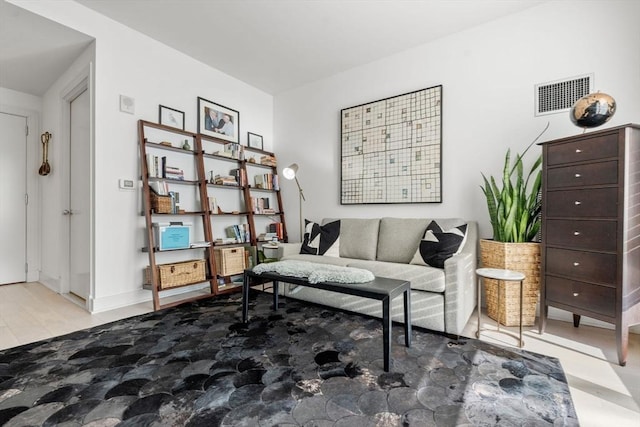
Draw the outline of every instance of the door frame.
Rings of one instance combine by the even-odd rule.
[[[31,282],[38,281],[41,262],[40,252],[41,244],[41,240],[40,225],[41,221],[40,208],[40,184],[38,172],[37,172],[40,165],[40,142],[39,138],[40,124],[40,112],[19,107],[7,104],[0,104],[0,112],[7,114],[25,117],[29,131],[26,137],[26,188],[28,196],[28,203],[26,209],[26,221],[27,225],[26,236],[26,261],[28,265],[28,270],[26,274],[26,281]]]
[[[94,194],[95,180],[94,146],[95,142],[95,92],[93,82],[93,64],[91,63],[79,72],[77,76],[68,83],[63,89],[60,96],[61,113],[61,152],[59,169],[63,172],[61,179],[61,191],[62,209],[68,209],[70,202],[69,184],[70,180],[70,129],[71,117],[70,110],[72,101],[84,91],[88,91],[89,99],[89,160],[89,196],[90,200],[89,205],[89,258],[90,282],[88,292],[88,296],[83,307],[89,311],[93,311],[93,302],[95,298],[95,198]],[[60,248],[61,252],[60,287],[59,291],[62,295],[69,296],[70,286],[70,275],[69,271],[70,261],[70,220],[60,212]]]

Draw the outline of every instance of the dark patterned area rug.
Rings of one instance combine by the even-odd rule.
[[[454,340],[414,328],[413,346],[406,349],[401,326],[394,326],[391,372],[383,372],[381,324],[379,320],[285,299],[278,313],[271,311],[269,295],[259,293],[253,296],[249,325],[241,324],[240,296],[189,304],[104,325],[0,352],[0,425],[13,426],[340,426],[445,426],[464,425],[549,426],[578,425],[565,376],[557,359],[518,350],[502,348],[472,339]]]

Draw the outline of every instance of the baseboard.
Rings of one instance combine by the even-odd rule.
[[[60,278],[56,278],[52,277],[41,271],[40,270],[39,277],[34,281],[37,281],[56,293],[60,293]]]
[[[133,305],[153,301],[152,292],[144,289],[141,289],[131,292],[114,295],[98,298],[94,298],[90,301],[90,305],[89,309],[91,313],[97,313]],[[202,289],[208,288],[209,284],[204,284],[202,285],[192,286],[169,290],[162,292],[162,298],[169,297]]]

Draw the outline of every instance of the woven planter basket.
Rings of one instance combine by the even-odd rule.
[[[523,326],[532,326],[535,322],[536,309],[539,297],[540,281],[540,243],[507,243],[480,239],[481,262],[482,266],[488,268],[496,268],[517,271],[525,274],[523,304]],[[487,309],[488,316],[506,326],[518,326],[520,313],[520,287],[518,283],[514,282],[507,283],[491,279],[483,279],[485,288]],[[500,301],[498,301],[498,286],[500,286]],[[498,319],[498,308],[500,308],[500,319]]]

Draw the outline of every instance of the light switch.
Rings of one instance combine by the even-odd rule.
[[[129,179],[119,179],[119,188],[125,190],[134,190],[135,188],[134,181]]]

